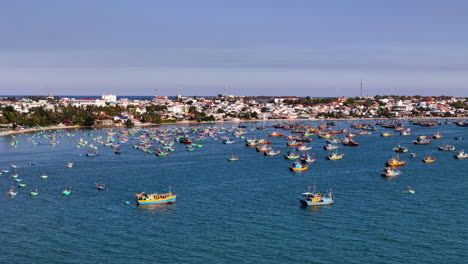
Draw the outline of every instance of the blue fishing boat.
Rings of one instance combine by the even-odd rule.
[[[314,185],[314,189],[313,192],[310,192],[310,186],[308,192],[302,193],[303,198],[299,200],[302,206],[312,206],[325,205],[334,203],[335,199],[336,198],[332,196],[332,189],[330,188],[327,193],[327,194],[316,192]]]

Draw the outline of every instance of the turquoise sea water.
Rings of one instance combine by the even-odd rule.
[[[437,151],[437,146],[447,143],[468,151],[468,128],[446,124],[433,127],[408,126],[412,128],[411,136],[380,137],[380,133],[389,130],[380,128],[371,135],[355,137],[359,147],[340,146],[338,152],[346,154],[342,160],[326,161],[327,152],[322,147],[326,141],[313,136],[312,151],[317,159],[306,172],[294,173],[287,170],[291,163],[282,156],[288,151],[284,137],[272,139],[272,146],[282,152],[280,156],[267,157],[246,146],[242,139],[230,137],[237,142],[230,145],[208,138],[198,142],[205,146],[188,153],[183,144],[175,143],[176,151],[165,157],[155,157],[131,147],[139,141],[131,139],[121,147],[122,155],[113,154],[112,149],[90,139],[100,135],[105,137],[106,130],[47,131],[40,135],[26,134],[0,138],[0,169],[10,169],[9,173],[0,174],[0,232],[3,242],[0,248],[0,263],[21,263],[403,263],[463,263],[468,259],[467,204],[468,160],[455,160],[452,152]],[[392,148],[401,142],[418,156],[410,159],[408,152],[400,155],[407,163],[399,177],[387,180],[379,175],[386,160],[395,155]],[[332,188],[337,201],[332,205],[310,208],[301,207],[298,200],[300,193],[315,184],[320,191]],[[178,195],[177,204],[137,207],[134,202],[134,194],[140,192],[166,192],[169,184]],[[99,147],[99,157],[86,157],[87,149],[74,147],[80,136]],[[425,146],[418,146],[411,143],[418,135],[432,136],[439,130],[444,137]],[[244,135],[248,138],[267,136],[274,128],[253,130]],[[20,189],[10,176],[14,173],[11,164],[17,165],[16,171],[27,187]],[[53,147],[44,136],[56,132],[59,143]],[[16,198],[8,198],[5,194],[12,185],[19,192]],[[430,165],[421,161],[427,155],[434,155],[438,160]],[[104,183],[110,188],[106,191],[96,191],[95,182]],[[72,194],[67,197],[60,194],[64,187],[72,186]],[[236,162],[226,162],[232,152],[241,158]],[[35,198],[27,194],[37,186],[40,195]],[[335,129],[348,128],[350,123],[339,122]],[[412,195],[403,193],[409,185],[417,192]],[[254,126],[270,126],[274,123],[254,123]],[[74,168],[65,168],[67,162],[74,162]],[[39,179],[42,173],[49,175],[48,180]],[[466,140],[455,140],[454,136],[464,136]],[[18,140],[16,149],[9,143]],[[30,143],[32,138],[40,145]],[[128,200],[132,205],[123,204]],[[319,123],[303,122],[314,125]]]

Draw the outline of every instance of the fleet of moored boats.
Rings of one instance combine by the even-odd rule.
[[[106,133],[107,137],[98,136],[91,139],[103,145],[111,147],[115,154],[121,154],[121,145],[129,141],[129,137],[139,142],[132,147],[149,154],[153,154],[159,157],[169,156],[175,149],[174,143],[186,144],[186,151],[193,151],[204,146],[197,141],[209,138],[222,140],[223,144],[233,144],[237,141],[230,138],[229,134],[236,138],[244,139],[247,147],[255,147],[257,152],[261,152],[266,156],[276,156],[280,155],[280,150],[275,150],[271,144],[273,139],[261,138],[253,138],[249,139],[244,136],[248,131],[246,126],[239,126],[231,129],[220,127],[211,127],[200,129],[187,129],[181,128],[163,129],[159,128],[153,129],[141,129],[125,130],[118,132],[111,129]],[[371,135],[378,124],[386,130],[393,129],[402,136],[410,135],[412,129],[404,126],[402,122],[354,124],[350,126],[357,131],[351,132],[345,129],[333,130],[334,123],[330,122],[326,125],[319,125],[315,127],[298,123],[273,125],[274,131],[267,135],[273,138],[285,137],[287,147],[293,147],[283,157],[294,162],[289,168],[292,172],[305,172],[318,159],[307,152],[313,148],[306,142],[312,142],[311,136],[315,135],[319,138],[326,140],[324,150],[331,151],[325,158],[335,161],[343,158],[345,154],[336,152],[339,143],[344,146],[357,147],[361,144],[354,139],[357,136]],[[386,166],[380,175],[389,178],[401,176],[401,171],[395,168],[405,166],[407,162],[400,159],[400,154],[406,153],[410,150],[400,143],[392,149],[397,154],[386,161]],[[150,194],[142,192],[135,195],[137,205],[164,204],[176,203],[177,195],[170,190],[166,193],[156,193]],[[325,193],[317,192],[315,186],[313,191],[309,190],[301,195],[300,203],[305,206],[325,205],[334,203],[335,199],[332,195],[331,188]],[[77,143],[77,148],[88,147],[87,157],[95,157],[99,156],[98,147],[81,138]],[[412,142],[416,145],[429,145],[433,139],[437,140],[443,138],[442,133],[438,132],[431,136],[419,136]],[[9,176],[17,183],[19,188],[23,188],[27,186],[19,176],[17,172]],[[442,144],[436,148],[441,151],[454,151],[456,146],[448,144]],[[54,132],[50,135],[42,135],[49,140],[49,145],[55,145],[59,143]],[[455,159],[468,159],[468,154],[461,150],[454,155]],[[437,159],[433,156],[427,154],[422,161],[426,163],[434,163]],[[413,125],[417,125],[430,127],[437,124],[433,122],[413,122]],[[13,198],[19,193],[12,187],[7,191],[7,196]],[[230,162],[239,161],[239,157],[233,153],[225,159]],[[72,192],[72,187],[65,187],[61,193],[65,196],[70,196]],[[107,186],[102,183],[95,183],[98,190],[108,190]],[[38,187],[30,191],[30,196],[39,196]],[[379,134],[383,137],[394,137],[392,133],[386,131]],[[11,145],[16,148],[19,144],[19,140],[12,140]],[[66,163],[66,168],[73,168],[74,162]],[[291,135],[285,135],[281,130],[291,130]],[[37,138],[27,139],[33,144],[37,144]],[[49,176],[44,173],[39,178],[46,180]],[[409,187],[404,193],[416,193]],[[8,174],[10,170],[1,170],[0,174]],[[465,123],[456,122],[457,126],[466,126]],[[455,140],[463,140],[464,136],[457,136]],[[17,169],[19,166],[12,164],[11,169]],[[266,127],[256,128],[250,130],[261,129],[265,131]],[[416,153],[411,153],[409,157],[416,157]],[[157,147],[153,145],[154,141],[160,144]],[[341,134],[345,134],[343,138],[337,138]],[[29,165],[35,165],[35,162],[30,162]]]

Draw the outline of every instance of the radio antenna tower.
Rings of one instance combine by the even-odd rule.
[[[226,80],[225,85],[225,98],[227,98],[228,92],[227,94],[228,88],[228,84]]]
[[[181,89],[180,84],[176,87],[178,87],[177,90],[177,99],[180,99],[181,97]]]
[[[361,78],[360,87],[360,97],[363,98],[363,83]]]

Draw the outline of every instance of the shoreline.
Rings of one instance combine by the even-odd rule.
[[[250,120],[228,121],[205,121],[201,122],[193,121],[177,121],[174,123],[160,123],[162,124],[144,123],[133,126],[135,127],[149,127],[153,126],[184,125],[209,124],[222,124],[245,123],[268,122],[287,122],[310,121],[357,121],[380,120],[398,120],[429,119],[427,118],[418,118],[413,118],[347,118],[343,118],[339,119],[335,118],[323,119],[316,118],[306,119],[262,119]],[[56,126],[35,128],[31,128],[20,130],[12,130],[8,131],[0,132],[0,137],[18,134],[41,131],[50,130],[74,129],[81,128],[87,128],[91,129],[98,128],[105,128],[126,127],[122,124],[114,124],[116,125],[102,126],[94,126],[90,127],[86,126]],[[468,117],[441,117],[437,118],[432,118],[432,120],[464,120],[468,119]]]

